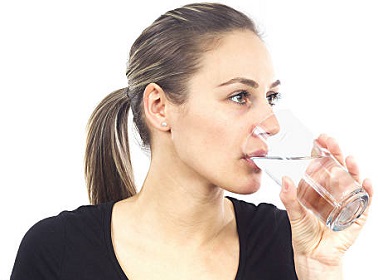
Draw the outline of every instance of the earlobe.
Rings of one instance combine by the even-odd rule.
[[[166,96],[164,91],[158,84],[154,83],[150,83],[145,88],[143,101],[144,103],[144,109],[147,123],[151,126],[157,129],[167,131],[169,130],[167,119],[166,110],[167,101]]]

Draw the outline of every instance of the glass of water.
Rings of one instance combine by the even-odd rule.
[[[267,117],[254,128],[252,133],[248,137],[244,149],[245,154],[260,168],[270,176],[277,184],[281,185],[283,175],[291,178],[297,186],[298,199],[302,205],[311,211],[332,230],[339,231],[349,227],[367,208],[369,197],[367,193],[362,187],[360,183],[356,182],[346,168],[325,148],[316,141],[313,135],[299,119],[290,110],[281,110],[275,112]]]

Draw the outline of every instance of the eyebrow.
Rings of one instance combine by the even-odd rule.
[[[278,86],[282,84],[281,83],[280,80],[277,80],[271,84],[270,88],[273,88]]]
[[[244,84],[253,88],[258,88],[259,86],[259,84],[255,81],[250,79],[239,77],[238,77],[230,80],[219,85],[218,87],[224,86],[236,83],[239,83]],[[270,88],[273,88],[281,84],[280,80],[277,80],[271,84]]]

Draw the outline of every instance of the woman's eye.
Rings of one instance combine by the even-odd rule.
[[[271,106],[275,106],[281,98],[281,93],[277,92],[271,92],[273,93],[269,93],[266,98],[267,98],[268,102],[270,105]]]
[[[245,91],[238,92],[240,93],[235,94],[229,98],[232,101],[238,104],[242,105],[246,104],[248,100],[250,95],[249,93]]]

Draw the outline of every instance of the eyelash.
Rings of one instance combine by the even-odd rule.
[[[228,99],[234,102],[239,105],[245,105],[250,99],[251,94],[246,91],[242,91],[235,94]],[[272,92],[266,97],[268,101],[268,102],[271,106],[275,106],[277,103],[282,97],[281,93],[277,92]],[[235,100],[235,98],[239,98],[239,100]],[[242,100],[242,101],[240,100],[241,98]]]
[[[228,98],[230,99],[233,103],[234,102],[239,105],[245,105],[249,99],[250,98],[250,94],[246,91],[241,91],[236,94],[235,94]],[[235,98],[242,99],[242,101],[240,100],[235,100]]]
[[[281,93],[277,92],[273,92],[266,97],[269,103],[272,107],[276,105],[277,103],[282,97]]]

